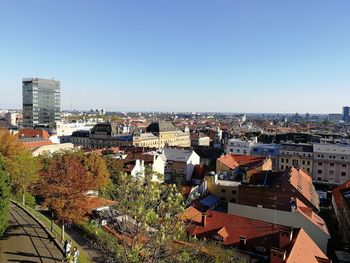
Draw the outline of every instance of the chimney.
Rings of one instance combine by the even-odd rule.
[[[203,227],[206,227],[207,223],[207,217],[206,213],[202,213],[202,221]]]
[[[282,248],[283,248],[289,245],[292,239],[293,235],[293,231],[292,229],[288,231],[284,230],[279,231],[279,247]]]
[[[240,245],[242,246],[246,245],[247,239],[245,236],[240,236]]]
[[[286,252],[285,250],[271,247],[270,252],[270,263],[283,263],[285,261],[286,257]]]

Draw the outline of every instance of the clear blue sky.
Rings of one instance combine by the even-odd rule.
[[[125,1],[109,0],[62,0],[58,1],[38,0],[0,0],[0,108],[12,107],[21,108],[21,77],[35,77],[54,78],[61,81],[62,109],[80,109],[103,108],[110,110],[147,110],[258,112],[304,112],[317,113],[340,112],[342,106],[350,104],[350,1],[310,0],[276,1],[262,0],[173,0],[129,0]]]

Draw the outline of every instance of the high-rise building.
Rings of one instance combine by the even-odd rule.
[[[348,106],[344,106],[343,109],[343,121],[348,122],[346,121],[350,121],[350,107]]]
[[[53,126],[54,122],[60,121],[60,82],[52,79],[53,80],[38,78],[25,78],[22,82],[23,108],[23,125],[28,127],[32,127],[36,125],[44,125]]]

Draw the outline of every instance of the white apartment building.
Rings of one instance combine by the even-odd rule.
[[[252,140],[248,141],[244,141],[240,139],[234,139],[236,138],[228,140],[227,144],[225,148],[225,153],[228,154],[229,154],[250,155],[251,153],[252,147],[257,143],[257,139],[255,138]]]
[[[313,181],[320,182],[332,184],[340,184],[344,183],[350,179],[350,144],[314,144],[314,150],[313,152],[314,156],[313,169]]]

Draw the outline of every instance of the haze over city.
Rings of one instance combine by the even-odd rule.
[[[61,81],[62,99],[62,109],[73,109],[88,110],[92,108],[104,108],[108,110],[133,111],[219,111],[223,112],[340,113],[342,105],[349,105],[350,91],[349,69],[350,53],[350,17],[348,13],[350,6],[349,1],[172,1],[55,1],[0,1],[0,66],[1,90],[0,105],[4,108],[21,108],[21,82],[23,77],[34,77],[53,78]]]

